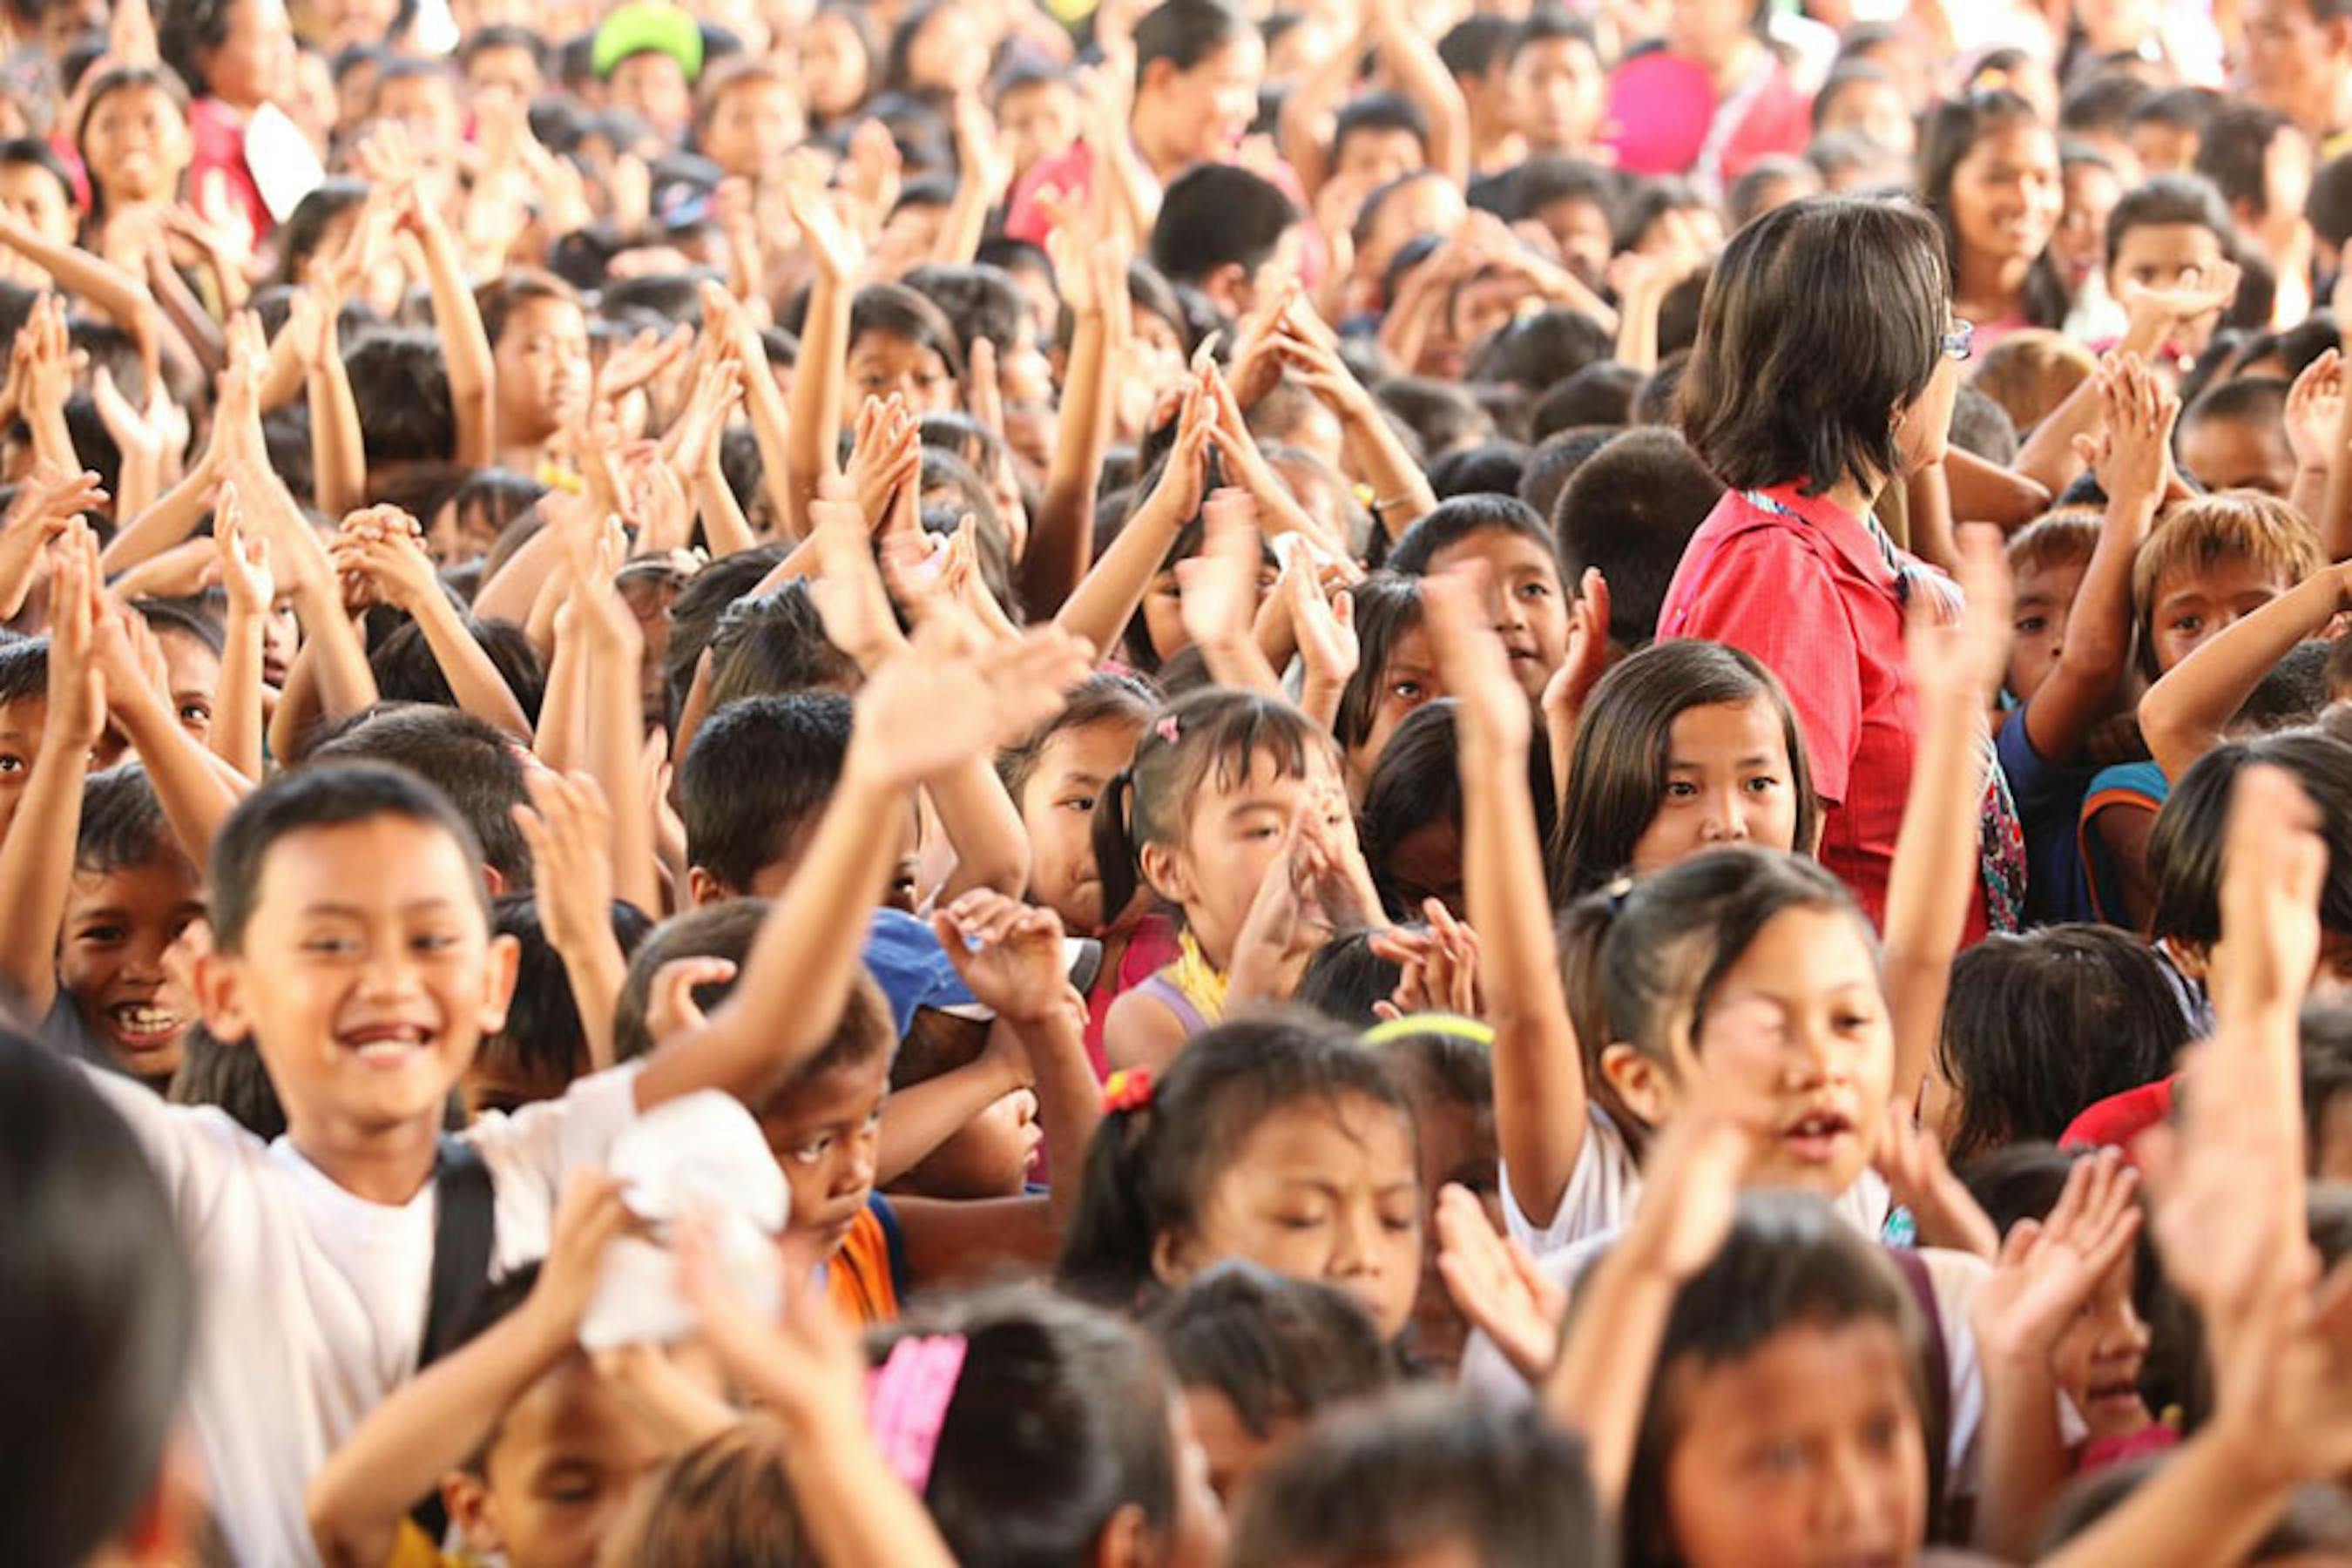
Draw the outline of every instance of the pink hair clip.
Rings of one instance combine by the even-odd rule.
[[[1171,744],[1176,743],[1180,737],[1179,720],[1172,714],[1164,714],[1155,723],[1155,732],[1164,741]]]
[[[944,1420],[966,1357],[969,1342],[963,1335],[912,1336],[897,1342],[882,1366],[870,1373],[867,1381],[867,1415],[877,1442],[892,1469],[919,1497],[927,1488]]]

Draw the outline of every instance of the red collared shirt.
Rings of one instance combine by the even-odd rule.
[[[1895,574],[1864,523],[1824,498],[1806,498],[1791,484],[1760,492],[1792,515],[1781,515],[1754,503],[1737,489],[1727,492],[1687,545],[1662,607],[1658,637],[1714,639],[1748,652],[1778,675],[1798,716],[1824,816],[1820,858],[1854,894],[1874,922],[1884,923],[1888,878],[1918,742],[1920,714],[1906,657],[1904,608]],[[1974,942],[1986,931],[1982,887],[1972,899],[1966,940]]]

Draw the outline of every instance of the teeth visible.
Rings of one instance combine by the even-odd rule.
[[[148,1005],[128,1005],[110,1010],[118,1022],[126,1031],[142,1034],[165,1034],[178,1029],[183,1023],[181,1017],[173,1012]]]

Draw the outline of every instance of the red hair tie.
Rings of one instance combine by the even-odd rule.
[[[1106,1113],[1129,1112],[1148,1109],[1152,1101],[1154,1085],[1150,1068],[1120,1068],[1112,1073],[1105,1084],[1103,1108]]]

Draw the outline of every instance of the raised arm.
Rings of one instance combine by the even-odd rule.
[[[1403,0],[1370,0],[1376,44],[1400,91],[1422,109],[1429,125],[1427,164],[1457,187],[1467,185],[1471,171],[1472,138],[1467,105],[1457,83],[1441,58],[1429,33],[1414,22]]]
[[[340,516],[364,504],[367,489],[367,468],[360,413],[346,371],[337,334],[337,302],[332,295],[306,290],[297,293],[286,331],[296,337],[296,351],[301,362],[310,417],[316,505],[328,516]]]
[[[2263,679],[2299,643],[2321,635],[2336,616],[2352,607],[2352,561],[2330,565],[2200,646],[2147,692],[2138,707],[2141,727],[2153,756],[2169,780],[2177,782],[2199,758],[2222,742],[2228,725]]]
[[[1199,510],[1206,488],[1206,462],[1214,415],[1205,383],[1196,381],[1187,395],[1177,437],[1153,490],[1128,521],[1055,616],[1055,625],[1105,650],[1112,647],[1140,605],[1154,575],[1182,528]]]
[[[1063,300],[1075,317],[1075,330],[1065,374],[1055,445],[1045,487],[1021,564],[1020,597],[1024,609],[1036,617],[1060,611],[1087,572],[1092,554],[1098,475],[1117,414],[1107,367],[1121,361],[1131,332],[1131,309],[1127,279],[1130,258],[1125,244],[1108,236],[1087,244],[1074,219],[1066,218],[1046,237]]]
[[[31,1019],[45,1016],[56,996],[58,941],[72,876],[89,753],[105,730],[108,691],[94,653],[96,622],[102,610],[93,537],[78,522],[60,544],[53,572],[47,715],[42,743],[0,847],[0,884],[11,891],[0,903],[0,977]]]
[[[2067,762],[2078,752],[2084,736],[2112,702],[2127,667],[2132,638],[2131,570],[2139,547],[2147,537],[2171,479],[2170,439],[2179,404],[2138,361],[2116,359],[2100,371],[2106,426],[2103,441],[2085,450],[2109,499],[2096,545],[2068,616],[2058,661],[2039,688],[2026,697],[2026,735],[2037,755],[2053,762]]]
[[[165,818],[192,865],[204,868],[218,829],[251,786],[251,782],[218,758],[180,723],[167,684],[160,678],[161,658],[143,622],[126,607],[104,602],[95,616],[92,654],[102,672],[110,720],[136,749]]]
[[[734,992],[698,1028],[659,1049],[635,1081],[641,1109],[701,1088],[719,1087],[752,1100],[822,1044],[837,1023],[862,955],[866,911],[879,904],[892,863],[892,821],[915,784],[1013,738],[1059,710],[1064,690],[1086,674],[1091,651],[1052,628],[1030,632],[1018,646],[993,645],[985,653],[960,647],[944,626],[925,628],[908,650],[877,671],[859,695],[856,722],[843,774],[797,873],[761,926]]]
[[[788,529],[805,533],[806,508],[822,479],[837,471],[836,455],[845,384],[850,315],[856,278],[864,262],[864,247],[822,191],[812,184],[795,184],[787,187],[787,200],[806,249],[815,264],[790,394],[787,437]]]
[[[1477,931],[1493,1045],[1497,1139],[1513,1202],[1532,1225],[1544,1229],[1556,1216],[1587,1144],[1588,1113],[1585,1069],[1562,984],[1546,888],[1546,864],[1527,776],[1533,720],[1498,638],[1487,624],[1481,595],[1466,582],[1441,574],[1421,581],[1424,622],[1441,673],[1457,703],[1458,759],[1464,794],[1464,882],[1470,925]]]
[[[257,783],[263,773],[264,702],[263,698],[267,621],[276,591],[267,540],[247,532],[234,487],[224,484],[217,492],[214,541],[227,603],[221,670],[211,742],[215,752],[244,776]]]
[[[413,618],[460,709],[496,726],[528,746],[533,729],[519,700],[473,634],[439,580],[424,548],[416,521],[396,508],[384,505],[348,516],[332,554],[339,572],[363,575],[373,584],[379,598]]]
[[[1931,609],[1914,606],[1907,650],[1923,717],[1908,795],[1890,870],[1885,925],[1885,984],[1895,1044],[1895,1099],[1906,1107],[1914,1105],[1938,1035],[1951,963],[1958,953],[1977,879],[1981,804],[1987,779],[1984,715],[2005,671],[2011,632],[2009,580],[1998,531],[1974,524],[1962,535],[1961,583],[1968,604],[1957,626],[1935,625]]]
[[[1282,681],[1260,650],[1254,634],[1262,553],[1255,502],[1245,491],[1222,488],[1210,495],[1203,506],[1204,542],[1200,554],[1177,563],[1181,615],[1186,633],[1201,649],[1212,679],[1223,685],[1283,698]]]

